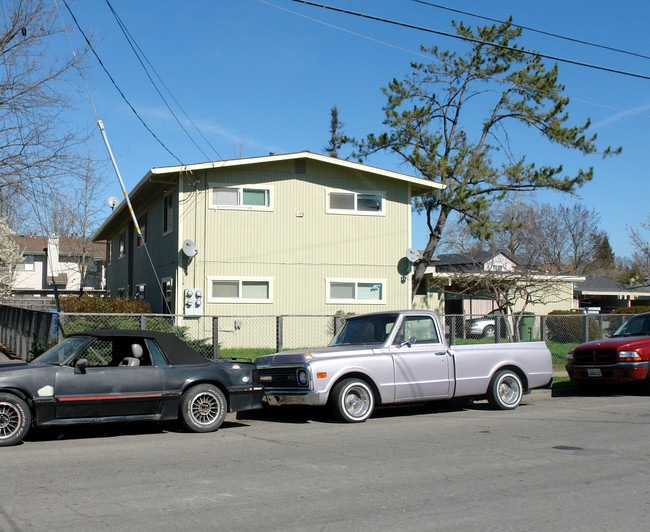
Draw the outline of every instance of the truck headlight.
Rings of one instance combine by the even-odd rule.
[[[641,361],[642,357],[635,351],[620,351],[619,354],[619,360],[622,361]]]
[[[297,380],[298,384],[304,386],[308,384],[308,375],[306,370],[304,369],[299,369],[297,372]]]
[[[567,362],[573,362],[574,360],[574,353],[573,351],[569,351],[567,354]]]

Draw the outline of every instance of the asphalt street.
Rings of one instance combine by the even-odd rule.
[[[550,391],[535,391],[514,411],[493,411],[483,402],[471,404],[443,402],[379,410],[367,423],[351,425],[332,422],[325,410],[283,407],[229,416],[219,432],[208,434],[193,434],[149,424],[33,432],[21,446],[0,449],[0,531],[126,530],[401,530],[540,530],[646,530],[650,517],[649,476],[650,398],[639,394],[552,397]]]

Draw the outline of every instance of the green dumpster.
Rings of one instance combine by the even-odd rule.
[[[520,341],[533,341],[533,332],[535,324],[536,317],[533,315],[529,315],[529,313],[526,313],[521,317],[519,326],[520,330]]]

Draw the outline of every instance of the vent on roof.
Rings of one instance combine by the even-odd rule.
[[[299,160],[295,160],[295,173],[298,174],[305,175],[306,173],[306,160],[304,159],[297,159]]]

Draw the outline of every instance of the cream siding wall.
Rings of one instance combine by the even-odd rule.
[[[179,243],[188,238],[195,242],[200,253],[180,274],[176,297],[182,297],[183,288],[201,288],[204,292],[204,313],[221,315],[306,314],[312,315],[408,308],[410,301],[410,284],[402,282],[395,266],[410,243],[410,195],[406,184],[372,174],[343,168],[334,168],[316,161],[306,160],[305,174],[297,173],[295,161],[210,170],[184,177],[180,199]],[[267,303],[218,303],[209,301],[210,289],[209,280],[211,276],[239,278],[268,278],[273,279],[271,301]],[[260,211],[245,209],[210,208],[211,185],[267,185],[272,191],[271,210]],[[362,192],[380,192],[384,194],[384,214],[377,215],[328,214],[326,190],[331,188]],[[352,279],[384,282],[384,303],[328,304],[326,279]]]

